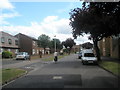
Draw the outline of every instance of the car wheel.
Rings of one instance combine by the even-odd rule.
[[[24,60],[27,60],[26,56],[25,58],[24,56]]]
[[[98,65],[98,62],[94,62],[95,65]]]
[[[85,65],[84,61],[82,61],[82,64]]]

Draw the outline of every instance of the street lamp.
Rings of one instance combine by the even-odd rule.
[[[54,36],[55,38],[55,53],[56,51],[56,35]]]

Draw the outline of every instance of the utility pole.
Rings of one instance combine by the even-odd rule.
[[[54,36],[55,38],[55,53],[56,51],[56,35]]]

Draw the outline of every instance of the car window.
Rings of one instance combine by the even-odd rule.
[[[95,57],[93,53],[86,53],[85,52],[84,57]]]
[[[82,54],[82,52],[79,52],[79,54]]]
[[[22,52],[20,52],[16,55],[23,55],[25,53]]]

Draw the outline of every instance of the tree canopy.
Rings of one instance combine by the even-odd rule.
[[[55,42],[56,42],[56,48],[59,50],[63,48],[62,45],[61,41],[58,39],[53,39],[50,41],[49,48],[54,49],[55,47]],[[55,41],[55,40],[56,40],[56,41]]]
[[[99,50],[97,43],[97,42],[105,37],[111,36],[114,35],[116,36],[120,34],[120,24],[119,26],[120,20],[120,2],[91,2],[88,4],[87,5],[84,1],[82,8],[77,8],[73,9],[70,13],[70,24],[72,28],[73,37],[76,38],[78,37],[76,36],[83,35],[83,33],[89,34],[87,33],[89,33],[91,38],[89,39],[92,39],[95,47],[96,52],[98,59],[100,59]]]
[[[75,45],[76,44],[72,38],[69,38],[62,42],[62,44],[66,47],[64,48],[69,49],[69,54],[71,49],[72,49],[73,45]]]
[[[45,50],[45,48],[49,47],[50,39],[50,37],[44,34],[43,34],[39,36],[38,39],[38,46],[44,48],[44,52]]]

